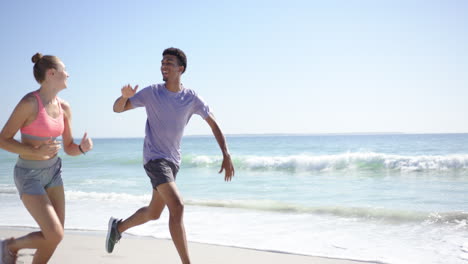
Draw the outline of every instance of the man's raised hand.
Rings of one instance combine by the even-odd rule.
[[[133,87],[129,84],[124,86],[123,87],[121,90],[123,99],[124,98],[128,98],[126,99],[133,97],[136,93],[138,89],[138,85],[135,86],[135,88],[131,88]]]

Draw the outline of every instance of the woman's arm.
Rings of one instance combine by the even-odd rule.
[[[93,143],[91,139],[87,137],[87,133],[85,132],[84,136],[81,141],[79,145],[75,144],[73,140],[72,131],[72,116],[71,109],[70,105],[66,102],[62,100],[61,104],[64,114],[64,131],[62,135],[63,144],[65,153],[71,156],[77,156],[85,153],[89,151],[93,148]]]
[[[37,106],[36,99],[27,94],[18,104],[15,108],[13,112],[0,133],[0,148],[7,150],[7,151],[21,155],[34,156],[44,158],[52,157],[56,155],[60,148],[59,142],[48,140],[44,144],[35,147],[30,145],[19,142],[13,138],[22,126],[26,125],[30,119],[34,119],[37,111]]]

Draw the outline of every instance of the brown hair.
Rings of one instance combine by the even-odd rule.
[[[41,53],[36,53],[32,58],[32,62],[34,63],[33,72],[36,80],[40,85],[45,79],[46,71],[49,69],[57,69],[60,61],[59,57],[48,55],[43,56]]]

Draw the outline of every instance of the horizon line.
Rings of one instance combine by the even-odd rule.
[[[243,133],[223,134],[227,137],[236,137],[259,136],[339,136],[344,135],[342,136],[350,135],[361,136],[384,135],[433,135],[464,134],[468,134],[468,132],[345,132],[341,133]],[[136,138],[134,139],[144,138],[144,136],[118,136],[114,137],[92,137],[98,139],[127,139]],[[188,135],[184,135],[183,137],[207,137],[214,136],[211,134],[192,134]]]

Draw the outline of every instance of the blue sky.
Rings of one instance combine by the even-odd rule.
[[[71,103],[73,114],[74,137],[79,138],[86,130],[91,137],[143,137],[146,117],[143,108],[119,114],[112,113],[112,106],[124,84],[138,84],[142,87],[162,81],[159,69],[162,50],[172,46],[181,48],[188,55],[188,66],[182,80],[185,86],[196,90],[210,105],[224,132],[228,134],[251,133],[320,133],[387,132],[424,133],[468,132],[468,15],[468,1],[243,1],[87,1],[17,1],[0,2],[0,24],[2,60],[0,67],[3,86],[0,101],[0,125],[5,123],[14,107],[24,94],[39,87],[33,78],[31,58],[35,52],[59,56],[64,62],[70,75],[67,88],[58,95]],[[195,115],[186,129],[186,134],[210,134],[209,126]]]

